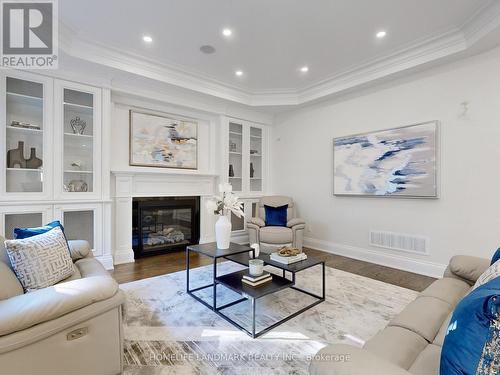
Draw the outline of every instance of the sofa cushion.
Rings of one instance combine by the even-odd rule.
[[[8,265],[0,261],[0,300],[8,299],[14,296],[20,295],[24,293],[23,288],[21,284],[13,272]]]
[[[266,226],[286,226],[287,222],[287,213],[288,205],[278,206],[280,207],[274,207],[265,205],[265,222]]]
[[[389,323],[389,326],[396,326],[408,329],[420,335],[429,342],[432,342],[436,336],[444,320],[445,320],[452,308],[450,304],[434,297],[420,296],[412,302],[398,315]]]
[[[32,291],[50,286],[73,275],[73,263],[70,256],[66,240],[62,231],[59,227],[57,227],[46,233],[23,239],[5,241],[6,250],[12,266],[17,277],[26,291]]]
[[[453,313],[453,311],[452,311],[445,320],[439,330],[433,342],[433,344],[440,346],[442,346],[444,341],[445,336]]]
[[[468,281],[471,285],[474,284],[484,271],[489,267],[490,263],[487,259],[480,258],[472,256],[458,255],[452,257],[449,264],[449,270],[455,275]]]
[[[364,347],[367,350],[405,369],[409,369],[419,354],[428,344],[428,342],[418,334],[404,328],[390,326],[385,328],[368,341],[366,343]]]
[[[439,375],[439,371],[441,351],[441,347],[433,344],[429,344],[419,355],[416,359],[412,366],[410,367],[409,372],[414,375]]]
[[[97,276],[109,276],[108,272],[101,263],[94,258],[88,257],[77,261],[76,260],[75,264],[82,278]]]
[[[70,252],[70,255],[73,261],[77,261],[78,260],[89,256],[91,252],[90,246],[88,242],[84,240],[69,240],[68,243],[69,248]]]
[[[118,285],[114,279],[109,276],[91,277],[58,284],[56,285],[0,301],[0,336],[7,335],[62,316],[71,312],[92,304],[113,297],[118,291]]]
[[[421,296],[425,296],[434,297],[441,300],[449,303],[450,305],[455,306],[467,293],[470,289],[470,285],[464,281],[458,279],[450,278],[442,278],[444,279],[439,279],[434,282],[421,293]]]
[[[466,296],[457,306],[452,317],[446,334],[442,351],[440,369],[442,375],[477,374],[495,374],[498,367],[500,348],[500,277],[479,287]]]
[[[263,242],[273,244],[280,244],[291,243],[293,238],[292,229],[287,227],[270,226],[272,227],[264,227],[260,229],[260,241]]]

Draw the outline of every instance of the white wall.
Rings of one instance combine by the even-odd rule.
[[[292,196],[297,201],[299,212],[309,223],[307,245],[348,256],[437,276],[454,254],[467,254],[490,258],[500,241],[500,48],[488,53],[429,71],[380,89],[341,101],[333,100],[277,116],[271,142],[272,158],[272,184],[274,192]],[[441,123],[441,197],[435,200],[335,197],[332,192],[333,178],[333,138],[341,136],[423,122],[438,119]],[[371,247],[367,244],[369,229],[385,230],[427,236],[431,239],[429,257]],[[470,102],[470,109],[467,117],[461,117],[461,102]]]

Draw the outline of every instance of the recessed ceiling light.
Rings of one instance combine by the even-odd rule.
[[[236,76],[242,76],[243,75],[243,71],[239,70],[238,69],[235,73]]]
[[[383,30],[378,32],[377,31],[376,36],[379,40],[380,39],[384,38],[387,34],[387,32]]]
[[[143,41],[147,43],[151,43],[153,41],[152,37],[148,35],[144,35],[143,37]]]
[[[300,68],[300,71],[304,73],[308,72],[309,71],[309,67],[308,66],[304,66]]]
[[[224,28],[222,32],[223,35],[227,37],[231,36],[232,34],[232,30],[228,28]]]

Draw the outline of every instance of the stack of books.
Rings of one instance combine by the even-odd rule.
[[[272,280],[272,276],[269,272],[265,272],[261,275],[257,276],[253,276],[248,273],[244,275],[243,274],[242,282],[247,285],[254,287],[256,287],[269,282]]]
[[[284,264],[290,264],[305,260],[307,259],[307,255],[304,253],[299,253],[298,255],[285,257],[281,256],[277,253],[272,253],[270,256],[270,260]]]

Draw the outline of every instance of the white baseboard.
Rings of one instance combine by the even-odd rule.
[[[424,260],[409,258],[392,254],[385,253],[378,251],[341,244],[310,238],[304,238],[304,246],[334,254],[381,265],[402,270],[424,275],[437,278],[442,277],[447,265],[430,262]]]
[[[104,266],[106,270],[112,270],[114,269],[114,265],[113,258],[111,255],[106,255],[102,256],[97,256],[96,259]]]
[[[119,264],[130,263],[134,263],[135,261],[134,257],[134,253],[132,249],[124,251],[124,250],[119,251],[117,250],[114,254],[113,259],[114,257],[114,263],[115,265]]]

